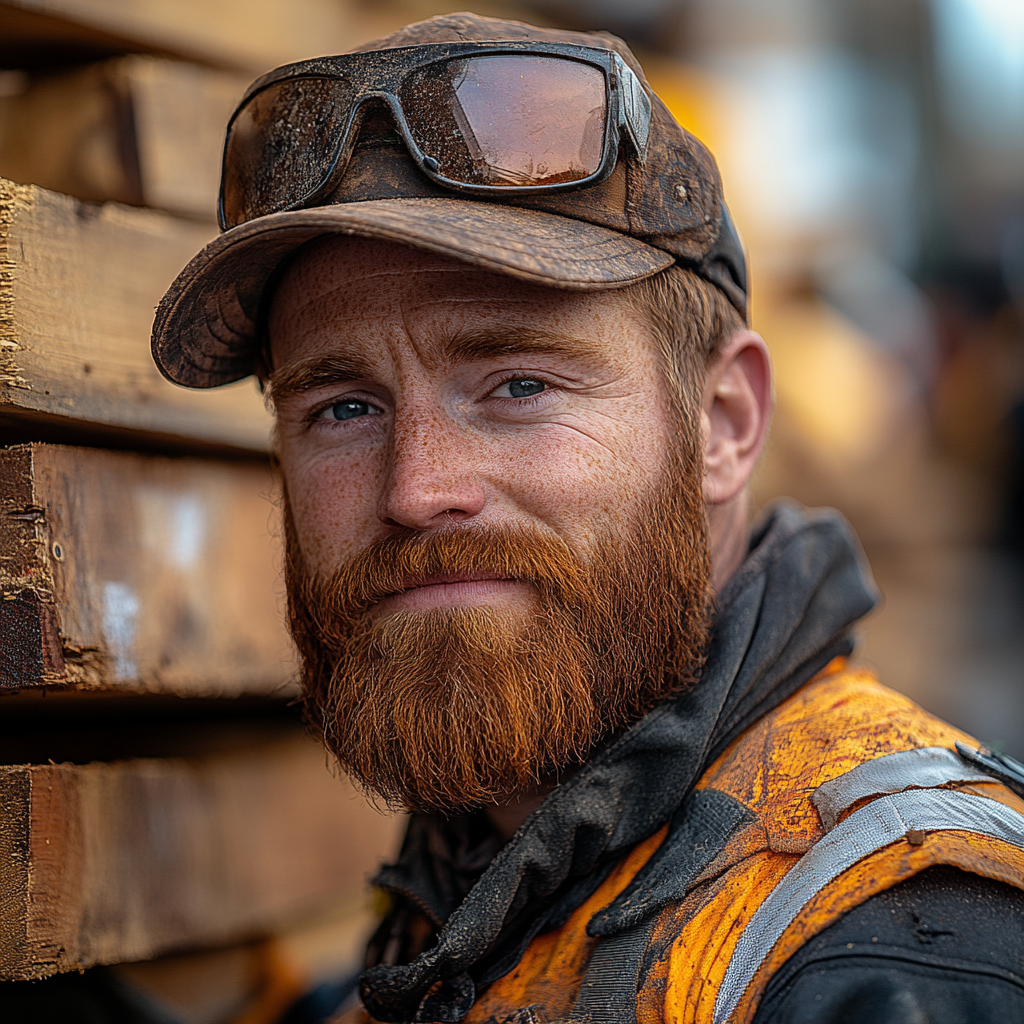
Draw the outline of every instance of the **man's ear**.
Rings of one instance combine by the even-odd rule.
[[[771,361],[766,344],[757,333],[744,329],[731,337],[710,367],[703,395],[702,424],[705,435],[705,470],[703,486],[705,500],[710,505],[720,505],[728,502],[741,492],[751,476],[767,434],[772,409],[772,376]]]

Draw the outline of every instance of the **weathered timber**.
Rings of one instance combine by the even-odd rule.
[[[63,425],[63,440],[73,440],[77,429],[101,429],[121,439],[121,446],[211,447],[265,452],[271,421],[251,379],[209,392],[190,391],[165,382],[151,361],[149,339],[155,305],[174,276],[215,231],[207,224],[112,204],[94,206],[32,186],[0,181],[0,434],[41,420],[51,437]]]
[[[215,220],[223,135],[230,116],[249,81],[249,77],[192,64],[143,56],[129,56],[61,72],[24,78],[23,87],[0,97],[0,175],[16,181],[35,184],[82,199],[142,205]]]
[[[0,453],[0,687],[73,686],[216,696],[288,693],[294,673],[292,650],[282,623],[280,560],[274,535],[273,476],[265,463],[177,459],[49,445],[21,445]]]
[[[121,62],[116,60],[30,80],[23,75],[22,88],[0,96],[0,176],[22,183],[30,183],[90,201],[113,201],[143,205],[130,88],[118,70]]]
[[[148,206],[215,218],[225,132],[228,121],[249,83],[246,76],[214,71],[181,62],[162,61],[142,56],[124,59],[121,70],[131,94],[138,151],[143,201]]]
[[[140,960],[177,949],[221,945],[269,933],[347,899],[356,900],[380,858],[393,853],[399,818],[379,814],[347,784],[326,770],[323,749],[297,731],[239,751],[197,759],[144,759],[110,763],[9,766],[0,770],[0,980],[24,980],[94,965]]]
[[[286,4],[273,0],[57,0],[2,0],[0,7],[0,57],[5,67],[39,66],[59,59],[70,60],[132,52],[157,53],[258,74],[276,65],[321,54],[341,52],[355,43],[352,6],[342,0],[291,0]]]

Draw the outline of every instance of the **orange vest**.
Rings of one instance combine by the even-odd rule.
[[[956,741],[975,742],[878,683],[870,672],[848,668],[844,659],[835,659],[820,675],[735,740],[703,775],[689,801],[710,836],[717,828],[725,838],[702,859],[702,831],[671,840],[679,849],[659,850],[669,833],[668,826],[634,848],[564,926],[535,938],[517,968],[485,989],[465,1019],[466,1024],[529,1024],[533,1021],[588,1020],[594,1024],[739,1024],[751,1021],[772,974],[804,943],[870,897],[934,865],[950,865],[1024,889],[1024,800],[953,753]],[[654,890],[670,892],[680,886],[672,901],[624,933],[598,939],[587,935],[587,925],[615,900],[626,915],[650,900]],[[663,863],[633,894],[626,889],[657,851]]]

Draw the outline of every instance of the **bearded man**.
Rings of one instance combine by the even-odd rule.
[[[584,1022],[1008,1021],[1024,1019],[1024,775],[850,664],[852,627],[876,601],[856,543],[839,515],[780,504],[751,532],[746,488],[770,417],[770,361],[763,341],[746,327],[746,270],[712,157],[653,96],[632,53],[617,39],[454,14],[412,26],[354,53],[280,68],[253,84],[227,130],[219,236],[182,273],[158,309],[153,352],[166,377],[193,388],[259,375],[277,416],[276,446],[284,483],[289,607],[310,723],[341,765],[372,794],[413,812],[400,856],[375,879],[390,904],[369,947],[360,1011],[379,1021]]]

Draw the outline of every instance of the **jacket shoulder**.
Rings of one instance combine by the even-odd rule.
[[[957,740],[976,746],[977,742],[968,734],[935,717],[904,696],[882,685],[871,670],[849,667],[844,659],[837,659],[820,674],[736,739],[707,770],[697,786],[724,792],[751,810],[768,830],[770,848],[800,854],[822,835],[819,817],[809,797],[818,787],[863,763],[890,754],[927,747],[954,748]]]
[[[881,685],[872,672],[851,668],[839,658],[821,674],[737,738],[703,775],[698,787],[712,794],[723,794],[750,812],[743,827],[729,838],[713,861],[695,878],[686,898],[661,912],[652,929],[638,1004],[640,1024],[750,1021],[771,976],[812,937],[875,895],[933,866],[946,865],[1024,889],[1024,855],[1017,837],[1024,802],[1000,783],[957,770],[947,779],[911,778],[908,793],[876,776],[896,760],[902,767],[936,756],[941,763],[956,762],[955,741],[977,745],[968,735],[924,711],[907,698]],[[842,796],[830,814],[822,812],[821,794],[837,787]],[[1010,816],[1012,836],[975,818]],[[973,820],[957,823],[966,808]],[[925,808],[921,826],[913,821]]]

